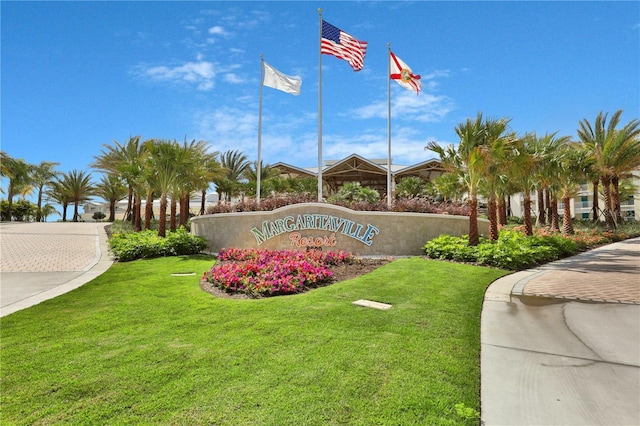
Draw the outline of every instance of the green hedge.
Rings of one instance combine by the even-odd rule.
[[[157,232],[149,230],[135,233],[114,233],[109,240],[109,246],[115,258],[120,261],[129,261],[142,258],[149,258],[192,254],[196,254],[202,251],[207,245],[205,239],[202,237],[192,235],[183,228],[181,228],[176,231],[167,233],[166,237],[158,237]]]
[[[575,254],[579,251],[578,244],[573,240],[559,236],[534,236],[528,237],[516,231],[504,230],[500,232],[498,240],[493,243],[482,237],[478,246],[468,246],[468,236],[458,237],[443,235],[428,242],[423,247],[424,253],[430,258],[478,264],[512,270],[521,270],[562,258]]]

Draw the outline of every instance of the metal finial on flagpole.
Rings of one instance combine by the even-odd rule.
[[[320,8],[318,8],[318,13],[321,14],[322,14],[322,9]]]

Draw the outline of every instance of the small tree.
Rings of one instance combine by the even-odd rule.
[[[362,202],[377,203],[380,199],[380,194],[372,188],[364,187],[363,188],[359,182],[349,182],[344,184],[338,193],[328,199],[328,202],[344,202],[349,203]]]
[[[411,176],[402,179],[398,184],[396,188],[397,193],[399,197],[404,198],[411,199],[419,197],[426,195],[428,187],[426,182],[419,177],[415,176]]]

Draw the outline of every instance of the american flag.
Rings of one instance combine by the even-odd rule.
[[[323,20],[322,25],[321,54],[328,54],[346,60],[355,71],[359,71],[363,69],[365,56],[368,44],[367,42],[357,40],[355,38]]]

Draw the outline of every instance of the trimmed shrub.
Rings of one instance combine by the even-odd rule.
[[[176,231],[168,233],[164,238],[158,236],[156,232],[151,230],[134,233],[114,233],[109,240],[109,246],[115,258],[120,261],[129,261],[142,258],[196,254],[203,250],[206,246],[206,242],[203,237],[195,236],[188,233],[183,227]]]

